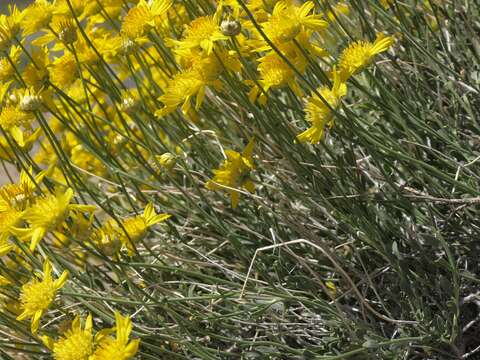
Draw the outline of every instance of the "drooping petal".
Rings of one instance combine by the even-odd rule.
[[[40,323],[41,315],[42,317],[43,311],[41,310],[37,310],[39,311],[36,311],[32,318],[31,325],[31,330],[32,334],[36,334],[38,331]]]
[[[57,290],[63,287],[67,280],[69,275],[69,273],[66,269],[59,278],[53,282],[54,289]]]

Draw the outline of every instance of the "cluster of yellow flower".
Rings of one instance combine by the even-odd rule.
[[[376,54],[387,51],[394,39],[380,33],[373,43],[361,40],[350,43],[336,61],[331,52],[322,47],[322,32],[341,15],[350,11],[345,3],[340,3],[327,13],[317,13],[313,1],[299,2],[291,0],[273,1],[204,1],[215,13],[194,17],[183,3],[170,0],[139,1],[128,9],[123,1],[109,0],[90,2],[75,0],[48,1],[38,0],[22,12],[14,8],[0,19],[2,57],[0,65],[0,95],[4,104],[0,116],[0,126],[12,138],[0,137],[0,155],[8,160],[14,158],[12,143],[27,153],[37,141],[43,145],[33,158],[39,164],[51,165],[61,161],[57,145],[73,164],[100,177],[108,172],[101,158],[90,150],[92,146],[103,147],[113,156],[126,149],[132,151],[132,137],[144,140],[145,134],[137,122],[136,114],[154,114],[160,120],[180,108],[187,119],[195,120],[206,96],[213,98],[225,91],[224,77],[235,77],[250,87],[249,99],[264,107],[275,89],[288,89],[301,98],[305,97],[305,118],[312,126],[297,136],[298,141],[315,144],[321,140],[326,126],[331,127],[342,98],[347,95],[347,83],[350,77],[365,68]],[[301,84],[311,63],[318,63],[320,59],[333,67],[322,69],[334,83],[311,89],[311,95],[307,97]],[[217,178],[213,181],[235,189],[237,181]],[[56,146],[43,137],[48,128],[56,138]],[[29,51],[21,38],[36,36]],[[160,133],[161,142],[173,144],[172,139],[165,133]],[[140,147],[140,152],[147,159],[157,156]],[[55,179],[63,178],[59,167],[53,166]],[[248,67],[252,64],[256,67],[257,75],[250,73]],[[235,166],[233,162],[223,166],[223,172]],[[88,109],[90,113],[77,113],[80,106]],[[52,114],[37,120],[38,112]],[[135,82],[136,88],[125,84],[129,81]],[[28,64],[22,67],[26,57]]]
[[[129,337],[132,330],[132,324],[130,318],[121,316],[117,311],[115,315],[116,324],[115,328],[105,329],[101,330],[94,336],[92,336],[92,327],[93,323],[91,315],[87,316],[84,327],[82,328],[79,315],[72,321],[71,328],[65,332],[64,336],[56,341],[47,336],[43,336],[42,340],[48,348],[52,350],[55,359],[69,359],[108,360],[126,360],[131,358],[137,353],[140,342],[138,338],[129,342]],[[115,337],[110,335],[115,333]]]
[[[168,219],[170,215],[156,213],[153,203],[146,199],[143,214],[123,217],[102,206],[87,189],[90,184],[116,184],[123,174],[141,173],[140,167],[152,176],[175,179],[177,160],[184,155],[183,140],[169,128],[169,120],[190,129],[208,128],[204,119],[215,116],[214,105],[232,101],[226,95],[228,91],[236,91],[250,104],[237,107],[239,112],[249,112],[248,105],[259,112],[286,96],[294,97],[303,108],[308,129],[297,128],[291,142],[320,143],[327,126],[331,128],[347,93],[348,81],[369,65],[377,54],[387,51],[393,45],[393,38],[379,33],[374,41],[352,41],[347,45],[327,46],[328,28],[350,12],[347,3],[340,2],[326,10],[314,1],[276,0],[202,0],[197,2],[166,0],[36,0],[22,12],[14,7],[0,17],[0,159],[23,166],[19,182],[0,187],[0,256],[23,268],[35,269],[33,259],[43,258],[44,270],[40,281],[35,278],[21,287],[20,304],[3,307],[18,314],[18,320],[32,318],[31,332],[38,333],[40,319],[54,300],[55,294],[65,283],[69,274],[65,272],[53,281],[52,267],[42,248],[69,248],[73,263],[84,267],[91,251],[116,259],[123,253],[132,257],[152,226]],[[83,329],[77,316],[63,337],[56,341],[42,337],[57,359],[127,359],[137,351],[138,341],[127,342],[132,326],[129,319],[117,315],[116,339],[109,335],[111,330],[92,336],[92,318],[88,315]],[[222,149],[225,159],[204,184],[208,190],[224,190],[230,195],[232,209],[237,207],[242,189],[254,194],[255,187],[251,172],[255,167],[253,154],[256,141],[247,133],[248,143],[242,152]],[[1,272],[0,285],[18,294],[18,279],[12,280],[13,273]],[[82,199],[98,205],[83,205],[74,201],[74,189]],[[137,175],[143,183],[140,192],[149,190],[148,177]],[[94,219],[99,206],[110,215]],[[120,186],[130,202],[130,191],[121,182]],[[221,148],[221,134],[214,134]],[[320,73],[310,77],[313,67]],[[311,86],[313,78],[319,83]]]
[[[72,204],[73,190],[69,188],[59,187],[54,191],[42,185],[42,181],[51,171],[42,171],[33,177],[30,170],[21,172],[19,182],[0,187],[0,254],[9,271],[0,270],[0,285],[3,289],[2,294],[2,309],[17,315],[17,321],[31,318],[31,333],[37,334],[42,316],[54,302],[57,291],[65,285],[69,276],[68,271],[64,271],[56,280],[52,276],[52,266],[48,258],[44,259],[42,274],[34,274],[30,282],[26,276],[18,277],[18,273],[25,270],[33,271],[35,262],[28,261],[36,254],[42,240],[54,247],[70,247],[76,255],[72,260],[84,264],[86,252],[74,247],[70,239],[84,240],[84,245],[111,249],[113,243],[118,242],[116,251],[120,251],[123,246],[129,249],[134,249],[134,242],[144,236],[149,227],[168,218],[165,214],[156,215],[151,203],[147,206],[143,215],[127,218],[117,223],[110,222],[109,232],[102,229],[96,231],[104,236],[98,239],[92,229],[93,213],[97,206]],[[128,359],[136,353],[140,341],[136,340],[129,343],[128,338],[132,328],[131,320],[116,313],[117,324],[116,328],[103,330],[92,338],[92,317],[87,318],[85,329],[81,329],[78,316],[72,323],[72,329],[66,332],[57,342],[43,335],[42,339],[54,353],[56,359]],[[20,289],[19,302],[13,300],[18,289],[19,280],[24,282]],[[117,335],[116,339],[109,335],[116,329]],[[29,247],[23,246],[25,242],[30,243]],[[30,255],[25,259],[24,254]],[[115,252],[109,251],[112,256]],[[120,227],[124,229],[122,233]]]
[[[92,315],[88,315],[83,330],[80,323],[80,318],[78,314],[71,323],[71,329],[65,331],[62,337],[56,340],[44,335],[40,337],[48,349],[53,352],[55,359],[64,360],[75,359],[106,360],[129,359],[136,354],[139,344],[138,338],[129,342],[129,337],[132,330],[132,324],[129,317],[122,317],[117,311],[115,315],[116,327],[101,330],[93,338],[92,333]],[[22,312],[16,320],[32,319],[31,329],[33,334],[37,333],[41,316],[54,300],[57,290],[63,287],[68,277],[68,272],[64,271],[58,279],[52,280],[52,266],[47,258],[44,263],[41,281],[34,279],[22,286],[20,297]],[[115,337],[111,336],[115,332]]]

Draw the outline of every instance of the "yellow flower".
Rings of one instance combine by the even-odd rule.
[[[55,3],[55,14],[58,15],[68,16],[71,15],[71,10],[69,4],[72,6],[74,14],[80,18],[81,19],[82,19],[84,14],[83,13],[87,4],[91,2],[89,2],[84,0],[67,0],[56,0]]]
[[[226,40],[229,38],[223,34],[220,28],[219,21],[219,14],[218,12],[213,16],[205,16],[194,19],[190,24],[186,26],[184,38],[180,41],[172,41],[177,47],[177,51],[183,52],[184,51],[199,48],[203,50],[208,56],[212,53],[215,43],[222,40]]]
[[[155,157],[162,169],[166,169],[167,171],[171,171],[175,165],[176,163],[177,157],[173,154],[169,152],[167,152],[160,155],[156,156]]]
[[[105,167],[100,159],[90,152],[86,150],[84,146],[80,144],[78,144],[71,149],[71,160],[73,164],[80,168],[94,173],[98,176],[103,176],[106,171]]]
[[[329,295],[332,298],[336,298],[337,296],[338,291],[336,285],[331,281],[326,281],[325,284],[326,287]]]
[[[255,17],[258,22],[262,22],[266,20],[266,16],[268,15],[267,10],[273,8],[274,6],[279,0],[249,0],[244,2],[249,10]],[[246,15],[242,7],[237,0],[221,0],[222,6],[227,8],[231,12],[234,19],[238,19],[243,17]]]
[[[117,54],[121,41],[121,37],[104,31],[100,29],[92,28],[86,28],[89,43],[83,37],[79,37],[75,43],[75,47],[79,60],[82,65],[95,66],[100,62],[99,54],[102,56],[104,61],[109,62]],[[93,44],[93,47],[89,44]],[[96,48],[96,51],[92,48]]]
[[[267,92],[271,89],[276,89],[288,86],[297,96],[301,96],[302,92],[296,80],[295,73],[291,67],[275,52],[271,51],[266,55],[259,59],[258,70],[260,74],[260,78],[258,82],[263,90]],[[281,47],[282,52],[290,61],[297,70],[303,73],[305,70],[307,62],[302,54],[298,54],[293,44],[287,44]],[[252,102],[256,100],[259,94],[260,90],[259,86],[254,86],[250,92],[249,97]],[[266,100],[266,95],[262,93],[259,100],[260,104],[265,104]]]
[[[8,161],[12,161],[15,157],[15,149],[20,148],[24,153],[28,153],[32,149],[33,145],[39,138],[42,133],[41,127],[33,131],[28,130],[22,132],[23,145],[17,144],[12,147],[5,137],[0,136],[0,159]]]
[[[82,243],[88,240],[92,234],[93,230],[92,223],[93,225],[94,217],[92,216],[87,217],[82,213],[75,212],[71,214],[69,221],[64,223],[62,228],[54,232],[53,242],[56,246],[61,247],[69,246],[74,238],[78,242]]]
[[[46,311],[53,301],[57,291],[64,286],[68,276],[68,271],[64,271],[58,279],[53,280],[52,275],[52,268],[50,262],[46,259],[43,266],[43,273],[41,276],[42,280],[34,278],[28,283],[23,285],[21,290],[20,299],[22,312],[17,318],[17,320],[21,321],[31,317],[31,330],[34,335],[38,331],[40,319],[44,312]]]
[[[37,92],[32,88],[28,88],[23,90],[20,94],[19,105],[20,110],[27,113],[32,112],[38,111],[41,107],[44,102],[43,95],[41,92]]]
[[[50,68],[50,79],[54,85],[60,88],[64,88],[68,87],[74,83],[78,78],[79,73],[75,58],[71,53],[64,53],[61,57],[57,58],[52,62],[52,66]]]
[[[22,51],[19,46],[11,46],[9,53],[9,59],[6,57],[2,57],[0,60],[0,81],[6,82],[14,79],[16,74],[15,68],[20,66],[20,58]],[[12,62],[15,66],[15,67],[11,64]]]
[[[261,75],[261,82],[263,86],[265,91],[271,88],[278,88],[288,84],[295,76],[294,71],[282,60],[278,54],[272,52],[267,55],[259,59],[260,65],[259,63],[258,69]],[[294,85],[296,80],[293,80]]]
[[[162,213],[157,215],[152,204],[150,202],[145,208],[142,215],[130,217],[120,221],[120,224],[113,219],[111,219],[104,223],[101,228],[95,229],[90,236],[90,241],[108,256],[113,256],[117,254],[123,246],[127,249],[129,255],[132,256],[135,252],[135,245],[146,236],[149,229],[154,225],[169,219],[171,215]]]
[[[204,89],[206,85],[202,80],[196,69],[190,69],[179,73],[170,80],[164,94],[158,98],[165,106],[154,114],[158,117],[162,117],[173,112],[181,105],[183,114],[187,114],[191,107],[191,99],[196,96],[196,108],[200,107],[203,101]]]
[[[4,70],[7,70],[2,68],[3,63],[0,58],[0,102],[3,102],[5,99],[8,103],[9,98],[7,101],[6,97],[9,92],[13,81],[6,78],[4,83],[1,77]]]
[[[29,88],[30,87],[34,88],[34,90],[39,91],[43,89],[46,85],[49,78],[49,73],[48,68],[50,65],[50,61],[49,57],[48,48],[44,47],[42,48],[34,48],[31,54],[33,61],[28,63],[23,72],[22,77]]]
[[[22,14],[14,4],[13,8],[10,4],[9,9],[9,15],[4,14],[0,14],[0,51],[7,51],[11,45],[14,39],[20,33],[21,29],[21,22],[23,18],[23,12]]]
[[[50,21],[48,27],[44,29],[49,31],[42,34],[31,41],[32,45],[43,47],[48,46],[52,52],[65,52],[66,46],[74,43],[78,39],[77,32],[77,27],[71,13],[61,15],[58,11],[58,5],[54,5],[54,15]]]
[[[268,21],[262,25],[268,38],[276,45],[293,40],[300,32],[309,29],[309,30],[318,31],[327,27],[328,23],[321,18],[321,15],[310,14],[315,6],[312,1],[308,1],[300,6],[295,6],[291,1],[280,1],[275,6],[273,10],[272,15]]]
[[[140,0],[137,5],[129,10],[123,21],[121,32],[130,39],[134,40],[144,36],[147,31],[155,26],[155,18],[164,15],[172,5],[173,1],[171,0],[158,0],[147,2],[144,0]]]
[[[32,175],[32,168],[30,167],[28,172],[24,170],[21,170],[19,182],[18,184],[8,184],[0,187],[0,212],[6,211],[10,209],[25,210],[31,200],[33,200],[33,194],[37,187],[48,173],[48,170],[41,171],[35,176]]]
[[[122,226],[118,228],[117,232],[121,242],[122,242],[127,249],[129,255],[134,255],[134,244],[138,242],[145,237],[149,228],[156,224],[163,222],[171,217],[171,215],[163,213],[157,215],[151,202],[145,208],[143,214],[141,215],[128,218],[121,221]]]
[[[260,19],[259,12],[266,13],[266,9],[273,7],[279,0],[250,0],[245,2],[248,9],[253,13],[255,13],[257,19]],[[240,12],[243,11],[242,7],[239,5],[238,0],[223,0],[223,5],[232,8],[234,18],[238,18],[240,16]]]
[[[34,183],[23,169],[20,175],[20,184],[10,184],[0,187],[0,257],[6,254],[13,249],[12,244],[8,243],[8,239],[13,233],[13,229],[20,224],[23,218],[24,210],[32,196],[37,184],[43,179],[45,172],[41,172],[34,178],[35,182]],[[33,171],[30,168],[30,173]]]
[[[319,88],[317,91],[328,104],[328,107],[317,94],[312,95],[308,100],[305,110],[306,114],[306,119],[312,124],[310,128],[298,135],[297,138],[300,142],[308,142],[312,144],[318,143],[321,139],[323,135],[325,126],[333,127],[334,113],[330,108],[337,109],[340,104],[341,98],[346,95],[347,89],[346,85],[340,78],[338,73],[334,68],[334,81],[333,88],[323,87]]]
[[[13,139],[17,142],[19,146],[25,146],[25,141],[24,132],[21,128],[31,128],[31,124],[34,120],[34,116],[30,113],[25,112],[20,109],[19,105],[8,105],[2,108],[0,115],[0,126],[13,137]]]
[[[111,221],[107,221],[101,228],[94,229],[89,239],[91,243],[101,251],[104,255],[109,256],[114,256],[121,250],[122,244],[120,240],[117,235],[118,230],[118,226],[115,222]]]
[[[75,43],[78,38],[76,24],[73,19],[69,18],[60,18],[53,23],[53,27],[55,30],[59,39],[65,44],[63,45],[69,45]]]
[[[84,328],[82,328],[79,315],[76,316],[71,325],[71,329],[67,330],[60,340],[55,341],[47,336],[41,336],[42,340],[47,347],[53,351],[53,358],[56,360],[89,360],[90,355],[92,355],[94,348],[94,343],[92,333],[92,316],[89,314],[86,319]]]
[[[212,86],[217,89],[221,89],[221,83],[219,78],[225,68],[234,71],[240,71],[240,64],[229,57],[228,53],[220,50],[216,55],[214,54],[202,58],[198,57],[192,60],[191,68],[177,74],[169,81],[164,94],[159,99],[165,106],[154,114],[158,117],[161,117],[170,114],[180,106],[183,113],[186,114],[191,110],[191,101],[195,96],[195,109],[198,110],[201,106],[205,97],[207,87]]]
[[[44,29],[49,25],[52,19],[55,8],[54,4],[49,2],[46,0],[35,0],[35,2],[27,7],[24,11],[24,17],[22,22],[22,26],[24,31],[24,35],[27,36]]]
[[[38,244],[48,232],[56,230],[60,228],[73,210],[91,212],[95,211],[95,206],[75,204],[70,204],[73,194],[73,190],[69,188],[64,193],[58,192],[54,195],[50,194],[44,197],[38,198],[34,204],[25,211],[23,218],[29,223],[30,227],[25,229],[14,228],[15,235],[31,239],[30,250],[33,252]]]
[[[254,183],[250,178],[250,173],[254,168],[253,158],[252,156],[255,143],[253,138],[251,139],[241,154],[232,150],[226,150],[225,153],[227,158],[218,169],[214,170],[214,178],[206,183],[207,190],[226,190],[230,195],[232,208],[236,208],[238,204],[240,194],[237,189],[242,187],[251,193],[254,193],[255,189]]]
[[[93,23],[101,23],[105,21],[106,16],[111,19],[117,19],[121,14],[124,3],[118,0],[101,0],[103,1],[87,2],[85,10],[85,15],[89,16],[89,20]]]
[[[369,65],[374,56],[389,49],[394,41],[393,37],[387,37],[382,34],[381,33],[373,43],[362,41],[357,41],[349,45],[342,53],[340,57],[339,64],[340,75],[342,80],[345,81],[351,76],[357,73]]]
[[[13,208],[11,208],[4,211],[0,212],[0,256],[6,255],[15,247],[7,241],[11,234],[11,228],[17,226],[21,221],[23,213]]]
[[[137,353],[140,342],[140,340],[136,339],[129,341],[129,337],[133,326],[129,316],[122,317],[120,313],[116,312],[115,314],[116,324],[115,330],[116,334],[115,338],[106,334],[113,331],[113,329],[98,333],[97,339],[99,343],[96,350],[89,360],[127,360],[132,358]]]

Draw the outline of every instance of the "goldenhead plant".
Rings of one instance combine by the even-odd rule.
[[[0,18],[0,157],[7,182],[0,189],[0,358],[5,359],[104,360],[159,359],[476,359],[480,353],[479,187],[480,173],[480,6],[473,0],[351,0],[336,2],[325,0],[37,0],[21,10],[12,5]]]

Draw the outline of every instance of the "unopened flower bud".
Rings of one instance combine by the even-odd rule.
[[[25,95],[21,100],[19,106],[21,111],[28,112],[34,112],[40,109],[40,108],[42,104],[42,100],[41,96],[35,95]]]
[[[77,32],[75,26],[72,22],[66,22],[61,25],[61,28],[58,35],[60,40],[66,44],[70,44],[74,43],[77,39]]]
[[[220,27],[223,34],[227,36],[235,36],[241,33],[241,25],[239,21],[233,20],[225,20],[221,23]]]
[[[157,160],[162,167],[169,170],[172,170],[176,163],[176,156],[169,152],[168,152],[156,157]]]
[[[120,106],[120,110],[128,114],[129,115],[131,115],[137,111],[139,106],[139,102],[134,98],[132,96],[126,95],[122,100]]]
[[[107,236],[102,243],[99,244],[99,247],[102,251],[104,255],[108,256],[112,256],[116,254],[120,251],[122,243],[118,239]]]
[[[17,104],[18,102],[18,98],[16,94],[12,93],[11,95],[10,93],[8,100],[13,104]]]
[[[133,40],[126,38],[124,38],[122,43],[122,47],[121,49],[123,54],[126,55],[132,53],[137,46],[135,42]]]

